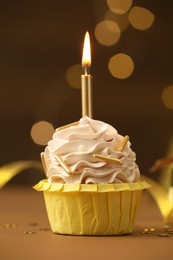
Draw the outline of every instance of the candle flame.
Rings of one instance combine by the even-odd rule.
[[[85,74],[87,74],[91,64],[91,55],[90,40],[89,34],[87,31],[85,35],[83,50],[82,61],[82,66],[84,70]]]

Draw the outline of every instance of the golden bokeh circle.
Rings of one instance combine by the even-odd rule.
[[[134,68],[134,63],[132,59],[129,55],[123,53],[119,53],[111,57],[108,64],[108,68],[113,77],[120,79],[124,79],[129,77],[133,72]]]
[[[154,14],[145,8],[136,6],[135,6],[130,10],[129,15],[129,20],[131,24],[135,29],[144,30],[148,29],[153,23],[155,18]]]
[[[112,21],[108,20],[103,20],[96,25],[95,30],[95,36],[98,42],[103,45],[110,46],[118,42],[119,39],[121,34],[120,28],[119,28],[118,24]]]
[[[76,64],[67,69],[67,71],[65,75],[66,80],[69,85],[70,86],[74,88],[76,88],[80,89],[81,87],[81,80],[82,68],[81,64]]]
[[[130,8],[133,2],[132,0],[107,0],[108,7],[109,7],[111,11],[117,14],[123,14],[127,12],[128,12],[128,11]]]
[[[105,20],[108,20],[113,21],[117,23],[121,31],[123,31],[128,28],[129,24],[129,22],[128,13],[123,14],[121,15],[113,13],[111,10],[108,10],[105,15]]]
[[[36,144],[42,145],[46,145],[49,140],[51,140],[52,136],[54,132],[54,128],[52,124],[46,121],[40,121],[36,123],[32,126],[31,131],[31,133],[30,133],[33,140]]]
[[[173,85],[172,85],[165,87],[163,91],[161,96],[163,104],[165,105],[165,107],[171,110],[173,110]]]

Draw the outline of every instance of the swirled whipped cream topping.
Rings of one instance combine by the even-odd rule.
[[[87,183],[85,184],[94,183],[105,183],[134,182],[138,180],[140,176],[139,168],[135,162],[136,160],[136,155],[130,148],[131,144],[128,140],[122,152],[119,149],[124,139],[124,137],[118,134],[117,130],[110,125],[101,121],[95,120],[88,117],[80,118],[79,124],[55,132],[51,141],[49,141],[44,153],[44,157],[47,170],[47,175],[49,182],[64,183]],[[118,159],[120,160],[121,164],[116,164],[104,161],[94,157],[93,154],[98,154],[107,157]],[[72,174],[67,173],[56,159],[56,156],[60,156],[66,164],[71,170]]]

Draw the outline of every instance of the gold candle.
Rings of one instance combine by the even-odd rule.
[[[43,166],[44,172],[47,173],[47,169],[48,170],[46,165],[44,156],[44,152],[43,151],[40,155],[42,164]]]
[[[92,102],[93,104],[92,95],[92,77],[89,73],[89,69],[91,64],[91,54],[90,41],[89,34],[90,33],[86,32],[84,43],[82,59],[82,66],[84,73],[85,74],[81,75],[81,85],[82,93],[81,91],[82,97],[82,117],[87,116],[91,117],[92,119],[93,112],[93,108]]]

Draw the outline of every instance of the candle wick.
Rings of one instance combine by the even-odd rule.
[[[87,66],[84,66],[84,74],[87,75]]]
[[[84,74],[87,75],[89,74],[89,66],[85,65],[87,66],[84,66]]]

